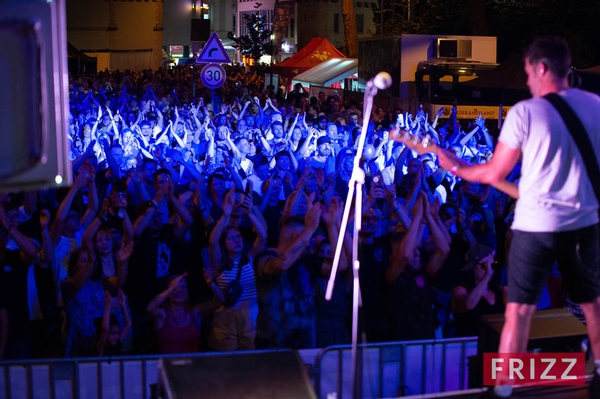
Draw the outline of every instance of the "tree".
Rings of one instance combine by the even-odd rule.
[[[356,19],[354,5],[354,0],[342,0],[342,12],[344,23],[344,30],[347,52],[349,58],[358,58],[358,39]]]
[[[266,29],[264,17],[258,10],[256,13],[251,15],[252,16],[245,15],[245,23],[247,28],[248,34],[236,38],[232,32],[228,32],[228,38],[234,41],[233,47],[239,50],[242,55],[250,56],[255,62],[257,64],[263,55],[273,55],[272,30]]]

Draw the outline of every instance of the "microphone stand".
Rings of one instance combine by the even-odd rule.
[[[352,353],[353,398],[357,399],[360,397],[357,361],[358,335],[358,312],[361,302],[359,279],[360,263],[358,257],[359,234],[361,229],[363,187],[365,183],[365,173],[360,166],[360,160],[362,155],[373,105],[373,99],[379,89],[370,80],[365,87],[363,118],[363,123],[356,153],[351,177],[348,184],[349,189],[345,204],[344,212],[341,224],[332,266],[330,277],[328,281],[325,298],[329,300],[331,299],[347,226],[353,199],[356,192],[356,200],[354,210],[355,215],[354,220],[352,247],[353,294],[352,311]]]

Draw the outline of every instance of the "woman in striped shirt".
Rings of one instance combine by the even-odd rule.
[[[253,265],[253,256],[265,248],[267,236],[266,223],[260,212],[253,204],[251,191],[241,196],[232,189],[226,194],[223,204],[223,214],[210,235],[209,250],[212,272],[206,272],[207,280],[217,295],[225,297],[225,304],[215,312],[208,341],[211,348],[222,351],[241,350],[249,350],[254,349],[254,341],[256,333],[256,321],[258,313],[258,304]],[[252,225],[255,236],[254,242],[250,250],[245,249],[244,240],[238,226],[244,217],[248,218]],[[231,292],[240,290],[231,289],[234,284],[242,288],[238,298],[232,300]],[[212,284],[213,277],[216,285]]]

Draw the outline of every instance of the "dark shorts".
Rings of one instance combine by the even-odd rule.
[[[600,296],[600,225],[595,225],[576,230],[553,233],[534,233],[515,230],[512,238],[508,263],[508,301],[523,304],[537,304],[549,273],[556,260],[562,276],[563,286],[567,291],[574,302],[579,303],[591,302]]]

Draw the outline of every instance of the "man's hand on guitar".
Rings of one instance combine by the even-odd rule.
[[[465,162],[458,157],[454,151],[442,149],[439,149],[436,153],[438,157],[438,161],[441,168],[451,171],[455,173],[461,165],[465,165]]]

